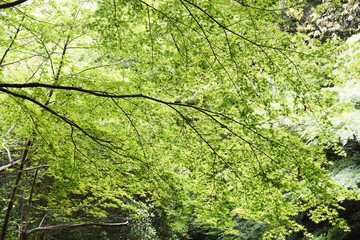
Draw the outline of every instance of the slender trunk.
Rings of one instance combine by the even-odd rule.
[[[24,208],[24,209],[22,212],[23,215],[24,213],[23,219],[21,224],[20,233],[20,240],[26,240],[27,238],[27,233],[29,221],[29,213],[31,206],[34,189],[36,181],[38,174],[38,170],[40,169],[36,169],[33,179],[31,187],[30,194],[28,201],[28,202]],[[39,162],[38,167],[40,164]]]
[[[22,175],[23,171],[26,161],[28,153],[29,147],[31,146],[31,142],[32,141],[28,140],[25,147],[22,158],[20,161],[20,166],[17,174],[15,183],[8,204],[6,212],[3,223],[2,230],[0,236],[0,240],[5,240],[8,227],[12,209],[15,201],[16,195]],[[1,68],[4,62],[7,55],[12,48],[14,43],[18,36],[22,26],[22,24],[20,24],[17,28],[15,34],[0,60],[0,68]],[[25,20],[25,16],[23,16],[21,21]],[[10,167],[13,165],[11,164],[8,166]],[[7,5],[5,4],[4,4],[0,6]]]
[[[13,206],[15,202],[16,195],[23,172],[24,167],[26,162],[29,149],[31,145],[31,141],[29,140],[28,140],[25,147],[22,157],[20,165],[18,172],[13,190],[9,201],[5,216],[1,234],[0,236],[0,240],[5,240],[9,222],[10,217]]]

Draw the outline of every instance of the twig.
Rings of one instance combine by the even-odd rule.
[[[17,163],[21,161],[21,159],[14,161],[6,165],[0,167],[0,172],[15,165]]]
[[[41,168],[47,168],[50,166],[48,165],[40,165],[38,166],[37,166],[29,168],[24,169],[24,171],[28,171],[35,170]]]
[[[41,226],[42,225],[44,221],[47,216],[47,214],[45,214],[41,221],[39,225],[40,228]]]
[[[9,162],[11,163],[14,161],[12,159],[10,150],[6,147],[4,143],[2,143],[2,145],[6,151],[8,156]]]
[[[52,225],[49,226],[39,227],[26,231],[26,234],[27,236],[34,233],[39,232],[64,229],[72,228],[85,227],[91,226],[110,227],[115,227],[126,226],[130,223],[127,221],[126,222],[120,223],[88,223],[70,224]]]

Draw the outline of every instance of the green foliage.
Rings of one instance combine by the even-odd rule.
[[[0,63],[1,137],[14,158],[20,158],[27,150],[28,154],[20,167],[8,168],[0,174],[6,176],[10,170],[9,181],[0,179],[1,193],[7,196],[18,171],[24,172],[17,190],[16,201],[11,220],[19,225],[23,233],[44,224],[52,225],[64,222],[99,221],[124,221],[130,219],[129,236],[134,239],[179,239],[187,237],[188,229],[192,223],[227,236],[236,236],[237,218],[264,225],[264,239],[281,239],[293,232],[306,231],[293,217],[299,213],[311,210],[311,218],[315,221],[329,221],[340,228],[346,228],[345,222],[338,218],[339,200],[346,198],[355,198],[354,194],[335,184],[325,169],[327,162],[323,153],[324,144],[335,141],[335,135],[325,130],[332,128],[330,118],[345,106],[335,104],[338,96],[332,91],[322,91],[322,86],[332,85],[331,74],[335,60],[329,57],[329,51],[338,50],[331,41],[323,45],[317,40],[303,35],[291,35],[281,30],[282,17],[269,9],[291,7],[293,3],[270,1],[210,1],[164,1],[151,3],[146,1],[50,1],[27,4],[19,10],[11,9],[0,16],[3,33],[0,39],[0,49],[4,58]],[[5,153],[0,159],[1,167],[8,162]],[[10,199],[2,199],[1,205],[4,210]],[[15,232],[16,228],[8,228],[9,235]],[[120,217],[113,215],[114,208]],[[157,216],[164,222],[159,223]]]

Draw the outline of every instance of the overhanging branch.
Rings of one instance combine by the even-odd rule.
[[[16,6],[23,3],[27,1],[28,0],[18,0],[13,2],[2,4],[0,5],[0,9],[9,8]]]
[[[175,102],[163,100],[146,95],[140,94],[116,94],[103,91],[94,90],[71,86],[54,85],[41,83],[28,83],[20,84],[0,83],[0,91],[28,100],[43,108],[47,111],[56,116],[73,127],[78,129],[93,139],[100,140],[88,133],[78,125],[66,117],[59,114],[47,106],[46,106],[27,96],[8,90],[8,88],[16,88],[20,89],[27,88],[40,88],[55,89],[69,91],[73,91],[92,95],[94,96],[115,99],[141,98],[162,104],[169,107],[178,113],[182,118],[186,120],[186,118],[175,106],[191,108],[203,114],[208,117],[251,147],[252,150],[256,149],[270,159],[275,160],[264,151],[256,147],[253,143],[237,134],[233,130],[218,119],[216,117],[222,117],[235,123],[240,125],[249,130],[261,138],[270,142],[275,143],[276,146],[280,147],[284,147],[283,145],[276,142],[250,128],[249,126],[221,113],[216,112],[193,105],[179,102]],[[206,141],[200,132],[188,121],[186,121],[187,123],[196,133],[210,148],[218,157],[220,157],[210,144]]]
[[[191,108],[209,117],[221,126],[225,125],[215,118],[215,116],[220,116],[229,120],[244,127],[260,137],[268,141],[273,142],[274,141],[263,135],[255,131],[251,128],[245,124],[238,121],[222,113],[216,112],[193,105],[179,102],[174,102],[158,99],[147,95],[139,94],[115,94],[97,90],[85,89],[78,87],[47,84],[34,82],[34,83],[15,84],[7,83],[0,83],[0,91],[28,100],[43,108],[63,120],[67,123],[83,132],[85,131],[79,126],[63,116],[59,116],[59,114],[55,112],[47,106],[42,106],[42,104],[26,96],[12,92],[6,88],[16,88],[20,89],[27,88],[42,88],[63,90],[72,91],[88,94],[95,96],[116,99],[141,98],[146,99],[163,104],[170,107],[174,106],[178,106]],[[248,144],[250,143],[242,138],[243,142],[244,141]],[[282,145],[277,143],[276,145]]]

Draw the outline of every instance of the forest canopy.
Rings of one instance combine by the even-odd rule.
[[[58,232],[85,226],[100,227],[99,239],[127,239],[191,239],[191,231],[202,229],[225,239],[239,239],[238,222],[247,221],[261,228],[263,239],[283,239],[296,231],[310,237],[310,233],[296,217],[305,213],[314,223],[327,222],[346,231],[348,227],[338,214],[343,200],[359,198],[356,193],[337,184],[329,175],[325,150],[342,151],[334,118],[351,107],[350,103],[339,101],[339,93],[332,88],[345,82],[343,70],[349,65],[339,55],[346,50],[341,34],[332,37],[328,34],[316,35],[313,30],[298,29],[315,14],[328,11],[340,1],[330,1],[313,5],[305,1],[197,0],[128,1],[81,0],[28,1],[0,11],[0,102],[0,138],[0,213],[1,239],[28,239],[30,235],[41,237],[52,234],[57,239],[67,239]],[[73,239],[95,239],[90,230]]]

